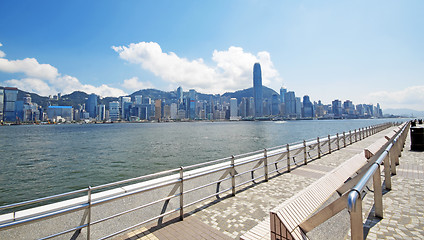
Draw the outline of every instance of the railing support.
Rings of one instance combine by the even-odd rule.
[[[307,141],[303,140],[303,145],[304,159],[304,164],[307,165],[307,153],[306,146],[306,142]]]
[[[358,192],[354,190],[350,193],[349,192],[348,201],[348,210],[350,214],[351,235],[351,239],[354,240],[362,240],[363,238],[363,231],[362,210],[362,200]]]
[[[346,139],[345,132],[343,132],[343,139],[344,149],[346,146]]]
[[[236,186],[235,181],[235,158],[232,154],[231,159],[231,174],[232,190],[232,196],[235,196],[236,194],[235,184]]]
[[[384,166],[385,184],[385,189],[390,190],[391,188],[391,167],[390,160],[392,156],[392,154],[390,150],[388,151],[388,155],[384,160]]]
[[[329,134],[328,136],[328,142],[329,154],[331,154],[331,139]]]
[[[319,137],[317,137],[317,145],[318,157],[320,160],[321,156],[321,149],[320,144]]]
[[[380,165],[378,164],[377,170],[373,175],[373,181],[374,195],[375,215],[376,217],[383,218],[383,208],[382,195],[382,191],[381,176]]]
[[[289,172],[291,171],[290,160],[290,155],[289,144],[286,145],[287,155],[287,171]]]
[[[337,150],[340,150],[339,135],[338,133],[336,134],[337,140],[336,144],[337,142]]]
[[[265,181],[268,181],[268,168],[267,149],[264,149],[264,169]]]
[[[90,240],[90,236],[91,234],[90,230],[91,226],[91,211],[92,199],[91,194],[92,196],[92,187],[90,186],[89,185],[87,193],[88,201],[88,207],[87,224],[87,240]]]
[[[180,204],[180,220],[182,221],[184,218],[184,213],[183,206],[184,208],[183,194],[184,190],[183,189],[183,181],[184,183],[183,172],[184,169],[181,165],[180,170],[180,198],[179,196]]]

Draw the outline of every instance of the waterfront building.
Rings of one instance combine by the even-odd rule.
[[[189,119],[193,120],[196,119],[196,91],[194,89],[190,89],[189,91],[188,102],[188,109]]]
[[[106,109],[105,105],[101,104],[102,105],[98,105],[96,110],[97,114],[97,120],[102,121],[104,121],[106,118]]]
[[[6,87],[4,89],[4,108],[3,113],[4,117],[3,118],[5,122],[15,122],[16,120],[15,103],[17,100],[18,88]]]
[[[117,101],[113,101],[109,103],[109,113],[110,119],[111,121],[115,121],[119,120],[120,116],[119,111],[119,102]]]
[[[4,121],[3,120],[4,104],[4,88],[0,87],[0,122]]]
[[[334,115],[334,117],[341,117],[342,113],[342,110],[341,101],[337,99],[333,101],[332,102],[332,111]]]
[[[301,118],[302,114],[302,103],[300,97],[295,97],[295,112],[296,118]]]
[[[120,109],[121,117],[122,119],[126,119],[125,115],[129,113],[125,111],[125,103],[131,103],[131,97],[120,97],[119,99],[120,107],[119,105]],[[129,106],[128,104],[127,106]]]
[[[255,63],[254,65],[253,72],[253,90],[254,94],[255,110],[255,117],[262,117],[263,115],[263,98],[262,83],[261,68],[259,63]]]
[[[135,95],[134,98],[135,101],[133,102],[137,105],[141,105],[142,103],[142,95]]]
[[[39,120],[40,118],[40,113],[38,109],[38,104],[34,103],[32,103],[31,96],[28,94],[26,94],[23,99],[22,114],[22,119],[20,119],[24,122],[35,122]],[[18,108],[18,106],[15,107]]]
[[[303,101],[302,116],[304,118],[313,118],[314,116],[313,104],[312,103],[308,95],[306,95],[303,97]]]
[[[352,102],[353,101],[347,100],[343,103],[343,113],[349,115],[347,116],[351,116],[355,115],[355,108]]]
[[[287,90],[286,88],[282,87],[280,89],[280,116],[284,116],[286,112],[285,106],[286,107]]]
[[[285,116],[289,118],[296,118],[296,101],[295,92],[291,91],[290,91],[288,92],[287,92],[285,100]]]
[[[161,121],[161,105],[162,101],[159,99],[157,100],[155,100],[155,120],[157,121]]]
[[[235,120],[239,120],[238,114],[237,99],[235,98],[231,98],[230,101],[230,120],[234,121]]]
[[[178,105],[176,103],[172,103],[170,107],[170,119],[176,119],[177,117],[178,109]]]
[[[275,92],[272,96],[272,100],[271,115],[275,116],[279,115],[280,111],[279,110],[280,101],[281,97],[279,98],[278,94],[275,94]]]
[[[97,103],[98,97],[96,94],[91,94],[87,97],[89,98],[86,100],[85,110],[89,113],[89,117],[91,118],[95,118],[97,117],[97,113],[96,111],[97,107]]]
[[[177,89],[177,103],[178,105],[182,105],[183,103],[183,90],[181,86],[180,85]]]
[[[186,111],[183,109],[179,109],[177,112],[177,114],[176,119],[181,120],[186,118]]]
[[[61,119],[64,119],[65,121],[69,121],[69,122],[73,120],[73,110],[72,106],[48,106],[47,112],[48,118],[54,122],[60,122]]]
[[[248,106],[249,111],[248,116],[249,116],[253,117],[255,113],[255,104],[254,99],[255,98],[251,97],[249,99],[249,108]]]

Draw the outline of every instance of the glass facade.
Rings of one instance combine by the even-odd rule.
[[[263,98],[262,85],[261,68],[259,63],[255,63],[254,65],[253,74],[253,87],[255,106],[255,117],[262,117],[263,115]]]

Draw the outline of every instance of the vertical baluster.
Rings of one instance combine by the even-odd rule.
[[[307,153],[306,146],[306,142],[307,141],[303,140],[303,144],[304,156],[304,164],[307,165]]]
[[[267,149],[264,149],[264,167],[265,177],[265,181],[268,181],[268,168]]]
[[[180,201],[180,220],[183,220],[184,218],[184,213],[183,206],[184,208],[183,194],[184,190],[183,189],[183,181],[184,183],[183,172],[184,169],[181,165],[180,170],[180,199],[179,197]]]
[[[329,151],[328,151],[330,155],[331,153],[331,142],[330,135],[328,135],[328,145]]]
[[[319,137],[317,137],[317,144],[318,158],[321,158],[321,153],[320,144]]]
[[[87,223],[87,240],[90,240],[91,230],[91,213],[92,199],[91,194],[92,196],[92,187],[90,186],[89,185],[87,194],[88,200],[88,206]]]
[[[235,158],[232,154],[231,159],[231,174],[232,190],[232,196],[235,196],[236,192],[235,185]]]
[[[287,171],[289,172],[291,171],[290,160],[290,155],[289,144],[286,145],[287,153]]]

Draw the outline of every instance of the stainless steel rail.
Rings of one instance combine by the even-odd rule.
[[[267,182],[271,174],[280,174],[284,171],[290,172],[292,167],[301,164],[306,164],[310,161],[332,152],[385,129],[393,125],[393,123],[385,123],[339,134],[300,142],[290,145],[288,144],[202,163],[196,164],[120,181],[70,192],[9,205],[0,206],[0,211],[13,210],[8,213],[0,216],[14,215],[7,220],[0,219],[0,232],[7,229],[11,229],[22,225],[44,220],[82,210],[86,211],[83,221],[77,226],[41,238],[48,239],[53,238],[74,232],[78,234],[85,229],[88,240],[92,237],[92,226],[154,205],[163,202],[163,210],[159,215],[143,220],[138,223],[102,237],[100,239],[106,239],[147,223],[178,212],[181,220],[184,218],[184,208],[214,197],[219,198],[221,194],[231,192],[232,196],[236,194],[236,188],[262,179]],[[162,188],[167,186],[173,186],[173,190],[165,197],[159,197],[147,203],[95,220],[91,219],[93,208],[100,205],[139,194]],[[32,215],[23,215],[14,208],[28,206],[54,200],[59,201],[65,197],[69,197],[74,196],[72,204],[62,204],[58,201],[58,206]],[[141,184],[143,186],[106,196],[99,196],[93,192],[103,190],[100,194],[109,188],[130,184]],[[184,182],[211,175],[223,172],[221,178],[188,188]],[[216,185],[216,191],[206,196],[201,196],[189,202],[184,202],[184,195],[195,192]],[[179,207],[166,211],[166,207],[171,199],[178,199]],[[220,184],[226,181],[230,181],[231,186],[220,190]],[[256,177],[254,173],[259,171],[262,173]],[[356,199],[352,194],[352,202]],[[278,168],[279,163],[284,164]],[[250,178],[245,176],[250,173]],[[148,184],[153,179],[154,183]],[[269,170],[274,166],[275,170]],[[352,206],[357,208],[357,204]]]
[[[366,172],[353,188],[350,191],[348,195],[347,202],[348,212],[350,213],[351,235],[351,239],[363,239],[362,199],[365,197],[366,192],[365,190],[368,184],[372,179],[374,191],[374,202],[375,208],[374,212],[376,217],[383,218],[383,209],[382,190],[381,173],[380,166],[384,163],[385,189],[391,189],[391,175],[396,175],[396,168],[397,162],[402,150],[410,124],[409,122],[404,124],[401,130],[397,132],[379,152],[371,158],[370,162],[373,162]]]

